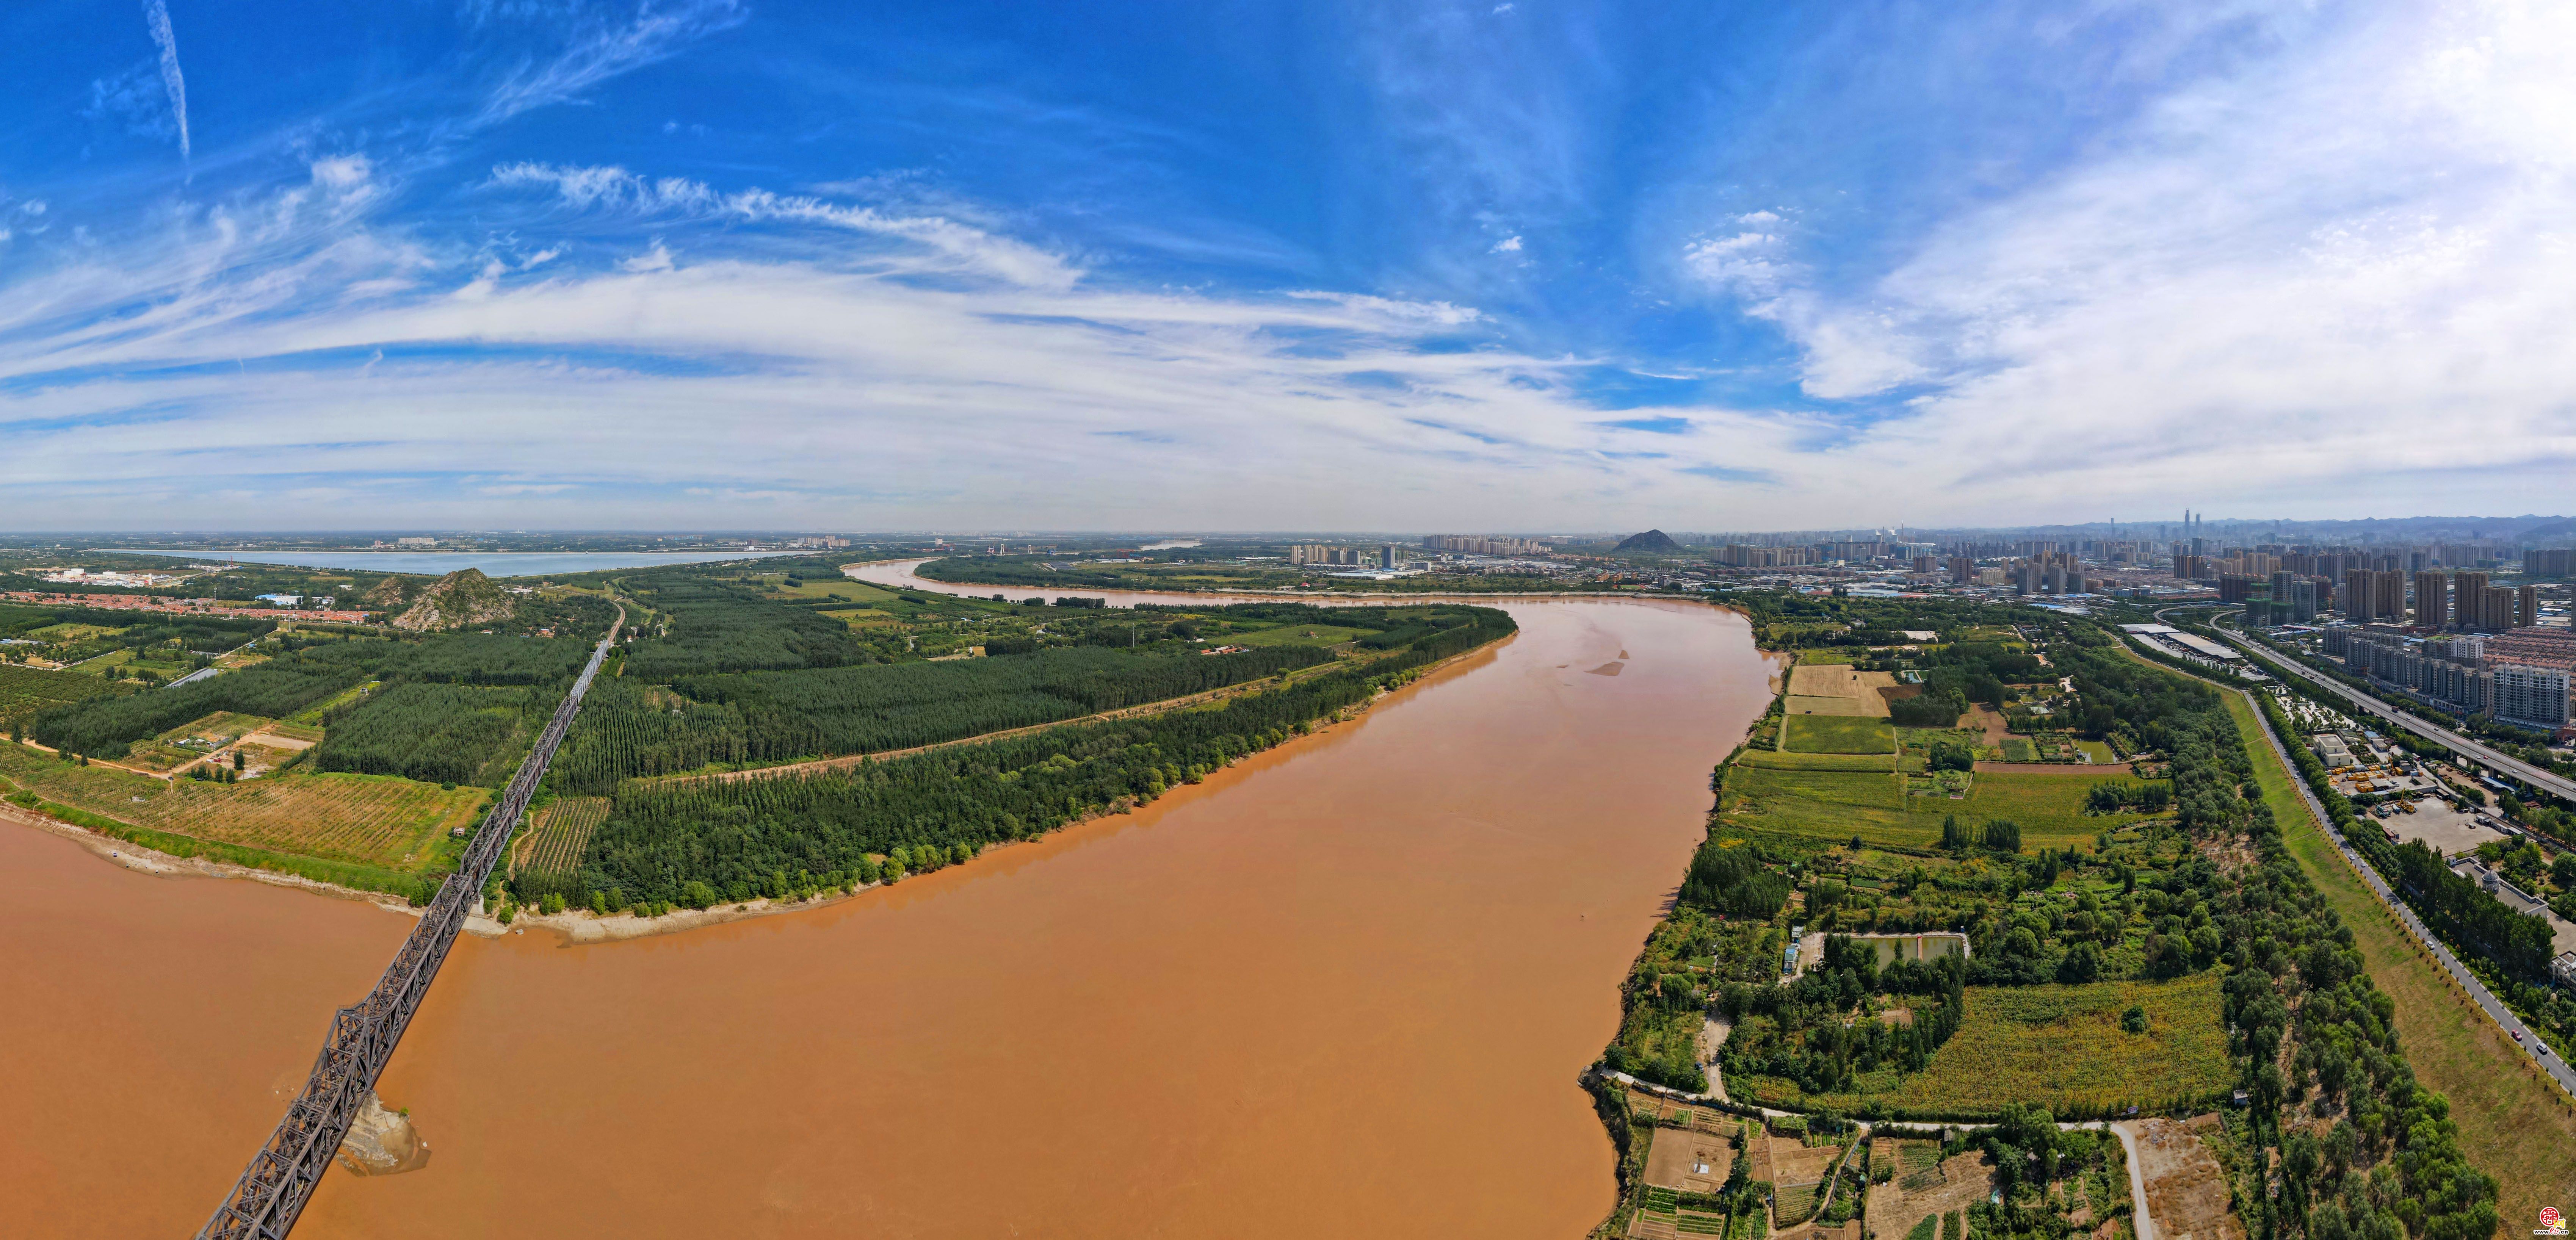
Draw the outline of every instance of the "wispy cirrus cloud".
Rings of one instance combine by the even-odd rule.
[[[558,25],[565,29],[564,45],[550,54],[525,59],[489,91],[475,120],[484,126],[547,105],[576,101],[589,89],[631,70],[667,59],[696,40],[743,23],[750,13],[740,0],[642,0],[631,10],[602,10],[586,4],[470,3],[465,14],[477,23],[508,19]]]
[[[975,272],[1024,286],[1055,289],[1070,288],[1083,273],[1061,255],[945,217],[892,214],[866,205],[837,203],[806,195],[779,194],[757,188],[721,192],[701,181],[680,177],[645,177],[614,166],[572,167],[525,162],[496,166],[488,183],[491,187],[545,189],[573,210],[613,213],[661,221],[768,223],[812,225],[913,243],[944,260],[953,269]]]

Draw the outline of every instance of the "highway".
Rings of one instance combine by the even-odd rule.
[[[2256,714],[2267,737],[2316,821],[2348,863],[2411,935],[2424,945],[2477,1005],[2509,1035],[2523,1038],[2522,1048],[2569,1093],[2576,1096],[2576,1074],[2558,1055],[2541,1053],[2546,1044],[2485,987],[2388,887],[2374,868],[2355,852],[2332,823],[2323,806],[2298,769],[2269,718],[2256,703]]]
[[[2287,653],[2263,645],[2235,631],[2222,628],[2217,630],[2229,641],[2267,658],[2271,663],[2336,694],[2364,710],[2410,732],[2446,746],[2457,752],[2571,803],[2576,803],[2576,782],[2496,751],[2471,739],[2421,719],[2385,701],[2357,691],[2308,667]]]

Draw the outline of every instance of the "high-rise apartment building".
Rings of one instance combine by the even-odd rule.
[[[2443,573],[2422,570],[2414,575],[2414,605],[2415,623],[2421,627],[2437,629],[2446,627],[2451,623],[2449,601],[2449,580]]]
[[[2462,571],[2454,574],[2452,583],[2454,602],[2452,624],[2462,627],[2484,629],[2495,627],[2485,623],[2484,606],[2484,592],[2489,583],[2489,574],[2478,571]]]
[[[2524,551],[2523,570],[2526,576],[2566,576],[2576,573],[2576,549],[2558,548],[2554,549],[2535,549]]]
[[[2377,621],[2396,622],[2403,618],[2405,611],[2405,578],[2392,570],[2358,569],[2347,570],[2343,593],[2343,610],[2347,619],[2364,623]]]
[[[2514,627],[2515,591],[2509,587],[2491,585],[2482,590],[2483,604],[2481,611],[2484,621],[2481,627],[2497,632],[2505,632]]]
[[[2513,613],[2513,628],[2534,627],[2538,623],[2539,613],[2536,586],[2525,584],[2515,589],[2515,603]]]
[[[2549,730],[2566,726],[2570,720],[2570,673],[2563,669],[2508,663],[2494,667],[2493,713],[2499,720]]]

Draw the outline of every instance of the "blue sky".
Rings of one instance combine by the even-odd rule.
[[[730,0],[410,0],[367,6],[102,1],[8,6],[11,83],[0,119],[0,528],[436,526],[1333,529],[1727,529],[2168,518],[2181,509],[2315,517],[2564,510],[2576,456],[2575,20],[2562,6],[2269,4],[1479,4],[859,5]]]

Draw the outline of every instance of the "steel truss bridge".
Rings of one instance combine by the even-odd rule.
[[[357,1004],[337,1010],[305,1087],[199,1235],[199,1240],[279,1240],[288,1234],[332,1160],[422,1000],[507,844],[624,621],[623,608],[619,615],[473,839],[457,872],[444,881],[430,906],[372,990]]]

